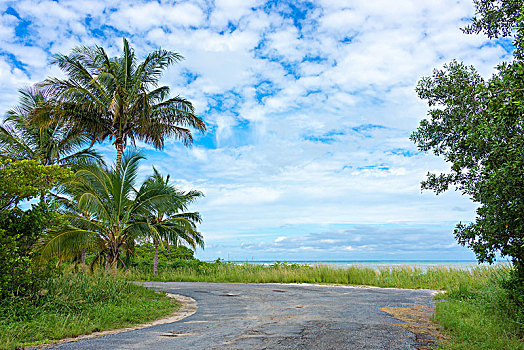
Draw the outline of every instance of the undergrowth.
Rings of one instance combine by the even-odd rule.
[[[12,297],[4,298],[0,303],[0,349],[10,349],[48,342],[55,340],[103,330],[119,328],[142,323],[159,318],[174,312],[177,306],[173,300],[165,295],[140,286],[129,283],[122,278],[100,273],[91,274],[79,272],[67,272],[45,280],[42,286],[35,295],[24,297]]]

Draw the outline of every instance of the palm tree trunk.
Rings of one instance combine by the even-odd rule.
[[[158,248],[159,242],[155,240],[154,244],[155,246],[154,263],[154,267],[153,272],[155,276],[158,275],[157,267],[158,257]]]
[[[116,140],[115,143],[116,149],[117,147],[117,154],[116,165],[117,169],[120,168],[122,156],[124,150],[124,146],[122,140]]]
[[[81,261],[82,265],[85,265],[85,251],[84,249],[81,253]]]

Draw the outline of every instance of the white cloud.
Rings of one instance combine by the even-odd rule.
[[[420,194],[419,183],[429,169],[444,170],[448,167],[440,160],[419,154],[407,137],[426,113],[426,105],[416,97],[414,87],[420,77],[453,58],[459,58],[477,66],[482,74],[490,74],[499,60],[509,58],[501,45],[488,45],[485,36],[465,36],[460,30],[474,11],[470,0],[416,1],[320,0],[312,6],[295,2],[293,8],[283,1],[270,5],[258,0],[179,1],[175,3],[163,1],[79,1],[18,0],[1,4],[0,10],[11,6],[21,18],[5,13],[0,17],[0,73],[1,89],[0,107],[4,110],[16,104],[16,89],[61,72],[48,64],[51,54],[66,53],[75,45],[102,45],[110,55],[119,55],[122,35],[128,36],[139,57],[159,47],[182,53],[186,59],[166,72],[162,81],[172,87],[172,93],[189,98],[208,124],[211,133],[204,137],[196,136],[196,146],[189,150],[169,139],[164,153],[148,151],[149,159],[143,166],[144,173],[154,163],[185,188],[198,188],[207,194],[195,207],[204,214],[203,232],[208,240],[226,242],[249,232],[270,232],[268,242],[281,245],[293,238],[286,230],[307,223],[309,227],[319,223],[330,225],[410,223],[420,225],[473,219],[474,205],[454,192],[437,198],[431,193]],[[369,243],[363,233],[359,242],[324,242],[357,251]],[[292,248],[318,252],[321,248],[307,242]],[[20,24],[24,26],[27,35],[16,36],[15,27]],[[210,257],[225,248],[219,244],[208,253]],[[447,223],[447,231],[438,234],[453,239]]]

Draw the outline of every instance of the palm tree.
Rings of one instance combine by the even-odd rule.
[[[153,167],[154,174],[144,182],[138,193],[156,188],[156,191],[169,193],[171,197],[171,201],[167,201],[163,203],[153,206],[145,219],[149,224],[149,230],[146,231],[147,237],[152,238],[155,248],[153,273],[157,276],[158,254],[158,248],[160,243],[172,244],[176,246],[185,243],[196,249],[197,246],[204,247],[204,241],[201,233],[197,231],[196,224],[201,222],[201,215],[197,212],[187,212],[188,206],[195,200],[203,195],[200,191],[193,191],[183,192],[178,190],[173,186],[169,184],[169,174],[165,178]]]
[[[42,246],[40,252],[43,259],[54,257],[64,260],[76,257],[86,250],[96,250],[97,254],[92,264],[105,260],[107,269],[113,269],[115,273],[119,263],[126,266],[121,258],[122,253],[129,250],[134,242],[135,237],[144,236],[150,228],[150,223],[145,220],[153,207],[164,205],[170,202],[172,197],[170,193],[157,186],[152,186],[139,192],[134,187],[137,175],[139,162],[143,157],[135,153],[126,153],[123,158],[121,164],[114,167],[86,165],[76,173],[74,179],[64,184],[65,192],[69,194],[76,206],[73,210],[66,211],[65,217],[69,223],[53,229],[49,232],[49,237]]]
[[[196,115],[192,103],[179,96],[169,98],[170,89],[166,86],[158,86],[159,79],[165,69],[183,58],[179,53],[159,49],[149,54],[143,62],[139,63],[127,40],[123,37],[123,54],[119,57],[109,58],[103,47],[75,47],[69,55],[56,55],[54,61],[67,75],[69,79],[48,78],[41,85],[57,97],[58,102],[56,108],[62,120],[67,123],[72,130],[86,131],[90,134],[92,144],[112,139],[117,151],[117,165],[120,165],[122,153],[130,140],[134,145],[136,140],[152,143],[156,149],[164,148],[164,139],[171,136],[182,140],[186,146],[193,143],[191,131],[188,127],[192,127],[202,132],[206,129],[203,120]]]
[[[60,123],[54,116],[49,104],[50,96],[43,92],[33,88],[20,90],[20,105],[7,112],[6,118],[0,127],[0,158],[7,158],[17,160],[30,159],[38,162],[43,165],[62,165],[69,166],[91,162],[101,162],[102,158],[97,152],[89,148],[82,148],[83,145],[89,141],[89,137],[84,133],[69,129]],[[45,126],[41,127],[37,125],[32,121],[34,114],[38,109],[39,119],[47,121]]]

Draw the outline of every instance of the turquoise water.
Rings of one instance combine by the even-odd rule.
[[[468,269],[477,266],[486,266],[489,264],[480,264],[476,261],[472,260],[444,260],[440,261],[428,260],[347,260],[343,261],[327,260],[318,261],[300,260],[291,260],[289,261],[277,261],[282,263],[294,263],[308,265],[314,265],[319,264],[330,265],[340,267],[360,266],[376,268],[384,267],[407,266],[423,268],[423,269],[436,266],[443,266],[455,268]],[[234,263],[243,263],[269,265],[276,263],[276,261],[265,260],[267,261],[230,261]],[[503,264],[508,262],[499,262]]]

